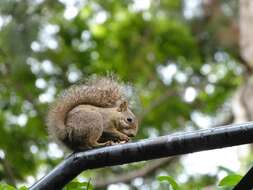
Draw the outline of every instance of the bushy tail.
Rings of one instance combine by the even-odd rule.
[[[111,78],[107,77],[103,77],[99,78],[93,78],[88,80],[85,84],[73,86],[63,92],[56,100],[54,104],[50,107],[47,118],[47,123],[49,134],[61,141],[66,137],[67,130],[65,124],[66,117],[69,111],[70,111],[75,107],[79,105],[84,104],[92,105],[100,107],[112,107],[116,106],[117,102],[121,100],[123,95],[122,90],[122,86],[115,80]]]

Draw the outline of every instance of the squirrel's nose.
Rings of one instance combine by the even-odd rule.
[[[128,137],[134,137],[136,135],[134,134],[128,134]]]

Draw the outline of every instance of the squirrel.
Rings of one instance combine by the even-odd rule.
[[[131,136],[132,137],[136,135],[138,128],[138,120],[128,106],[128,102],[125,100],[123,90],[123,85],[111,78],[107,77],[88,79],[85,84],[77,85],[73,85],[62,93],[60,95],[52,105],[49,110],[47,120],[48,131],[51,136],[62,143],[70,149],[75,151],[79,150],[83,150],[116,144],[117,143],[124,143],[129,141]]]

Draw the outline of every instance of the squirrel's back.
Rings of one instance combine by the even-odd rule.
[[[56,100],[54,104],[50,107],[47,118],[47,123],[49,134],[54,137],[60,140],[64,140],[66,133],[66,127],[65,123],[68,112],[72,110],[76,106],[83,104],[91,105],[99,107],[115,107],[119,101],[123,99],[122,85],[117,81],[111,78],[107,77],[101,77],[99,78],[91,78],[84,84],[79,85],[75,85],[64,91]]]

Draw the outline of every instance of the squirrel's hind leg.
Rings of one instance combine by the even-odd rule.
[[[88,114],[89,121],[88,123],[86,118],[85,123],[86,121],[85,125],[87,125],[88,131],[88,135],[86,136],[88,141],[86,145],[87,146],[91,148],[97,148],[112,145],[113,143],[114,142],[109,140],[105,142],[99,142],[100,137],[102,136],[103,130],[103,118],[101,114],[97,112],[93,112],[91,111],[88,113],[85,114],[87,118],[87,114]]]
[[[102,134],[103,130],[103,118],[102,116],[99,112],[95,111],[89,109],[91,108],[84,106],[86,105],[80,105],[69,112],[66,124],[67,124],[67,128],[71,129],[71,133],[68,134],[71,136],[71,141],[69,137],[67,143],[73,147],[70,149],[81,150],[88,150],[97,147],[105,146],[107,144],[102,144],[98,143],[98,140]]]
[[[98,119],[100,120],[100,121],[100,122],[96,122],[97,125],[92,126],[92,130],[89,130],[93,132],[87,137],[89,138],[88,141],[88,146],[92,147],[93,148],[97,148],[107,146],[109,146],[113,144],[113,141],[109,140],[104,142],[99,142],[100,137],[102,136],[103,130],[103,119],[101,115],[99,114],[100,115],[97,118]],[[100,116],[101,118],[101,120],[99,118],[99,117]]]

